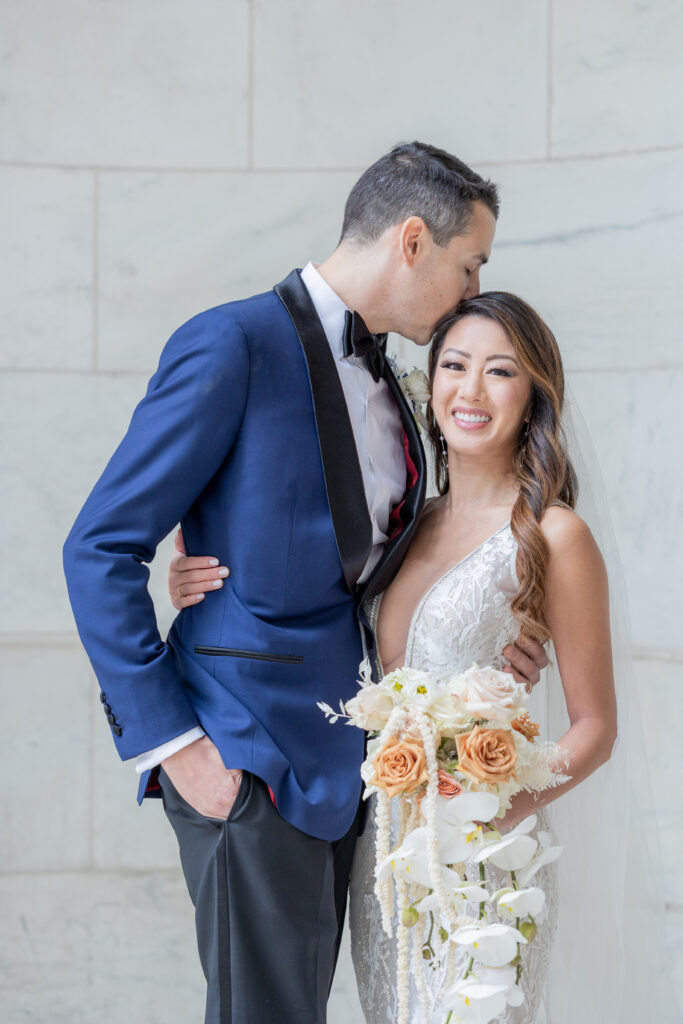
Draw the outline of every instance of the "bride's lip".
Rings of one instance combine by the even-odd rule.
[[[451,417],[455,421],[459,428],[466,430],[477,430],[485,427],[490,423],[492,419],[491,415],[484,410],[467,407],[455,407],[451,412]],[[488,418],[484,420],[470,420],[463,417],[475,416],[478,417],[483,416]]]

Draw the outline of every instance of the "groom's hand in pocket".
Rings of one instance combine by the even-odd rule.
[[[224,819],[228,817],[237,796],[241,781],[242,771],[238,769],[226,769],[217,748],[207,735],[176,752],[161,763],[172,784],[183,799],[200,814],[206,817]]]
[[[549,664],[549,658],[543,646],[538,642],[526,637],[519,636],[515,642],[506,646],[501,652],[511,664],[502,670],[512,674],[517,682],[525,685],[528,692],[539,682],[541,670]]]

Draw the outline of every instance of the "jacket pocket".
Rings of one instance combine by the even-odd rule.
[[[282,663],[297,664],[301,664],[304,660],[303,656],[296,655],[274,654],[204,645],[195,645],[194,648],[195,653],[211,656],[223,656]]]

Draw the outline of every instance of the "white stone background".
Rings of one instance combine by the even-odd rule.
[[[675,869],[683,831],[680,796],[683,722],[681,629],[683,364],[681,331],[683,8],[677,0],[422,0],[22,0],[0,3],[0,302],[3,518],[0,635],[2,706],[0,841],[0,1017],[9,1024],[169,1024],[201,1022],[203,981],[194,950],[191,909],[177,866],[175,846],[158,804],[136,807],[133,765],[119,763],[97,703],[98,690],[75,633],[61,570],[61,546],[74,517],[121,436],[171,330],[200,309],[268,288],[310,257],[322,260],[336,244],[345,196],[361,170],[397,141],[421,138],[450,149],[501,185],[503,203],[494,256],[482,285],[517,290],[553,325],[599,452],[625,566],[664,861],[670,931],[683,990],[683,874]],[[346,949],[329,1008],[331,1024],[361,1024]],[[153,567],[153,589],[162,630],[173,620],[163,585],[170,544],[165,542]],[[415,361],[415,349],[398,340],[404,358]]]

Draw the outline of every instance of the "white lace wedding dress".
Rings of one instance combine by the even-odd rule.
[[[413,615],[407,639],[405,665],[415,668],[450,674],[470,668],[473,662],[502,669],[505,663],[501,651],[519,635],[519,628],[509,606],[519,586],[515,570],[517,547],[509,522],[446,572],[434,584],[421,599]],[[362,1007],[368,1024],[395,1024],[397,1015],[395,938],[389,938],[382,930],[380,910],[374,894],[374,813],[371,807],[365,832],[358,840],[352,872],[350,896],[350,921],[353,959]],[[539,869],[537,883],[546,893],[546,906],[537,919],[538,933],[523,953],[524,968],[521,983],[525,997],[523,1005],[508,1009],[497,1019],[503,1024],[533,1024],[537,1020],[551,948],[557,924],[558,884],[556,861]],[[539,808],[536,830],[551,830],[549,808]],[[415,1008],[410,1024],[423,1024],[414,988],[410,1004]],[[466,861],[467,878],[479,881],[479,865]],[[501,878],[499,884],[507,883],[507,874],[487,864],[487,875]],[[381,596],[369,608],[372,624],[376,627]],[[445,1024],[442,1013],[428,1024]],[[424,973],[430,985],[429,968]],[[478,910],[470,904],[473,917]]]

